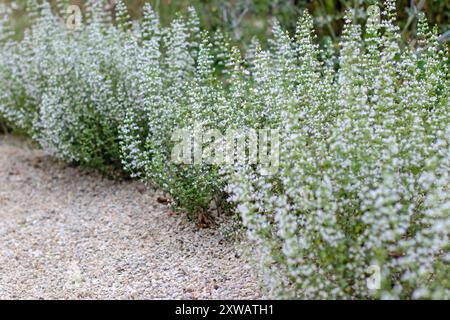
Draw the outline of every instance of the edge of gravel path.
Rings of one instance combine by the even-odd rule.
[[[241,243],[227,239],[220,228],[200,229],[183,214],[173,214],[168,207],[155,200],[161,195],[159,191],[145,188],[140,182],[110,180],[96,173],[73,167],[57,160],[40,150],[36,150],[27,140],[9,136],[0,136],[0,249],[0,299],[258,299],[264,297],[253,268],[244,257]],[[230,223],[227,218],[218,217],[220,223],[225,226]]]

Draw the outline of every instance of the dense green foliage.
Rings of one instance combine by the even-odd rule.
[[[233,177],[229,190],[235,190],[234,199],[252,238],[269,286],[276,292],[288,297],[319,298],[365,298],[370,297],[393,298],[443,298],[449,295],[448,279],[449,237],[449,125],[448,76],[446,52],[439,49],[436,36],[427,29],[426,23],[422,21],[419,31],[420,46],[417,51],[400,50],[392,7],[380,25],[375,18],[365,29],[366,40],[362,41],[362,28],[348,22],[340,47],[338,72],[324,66],[316,59],[319,55],[308,30],[301,30],[302,40],[297,48],[302,54],[295,60],[295,49],[286,42],[282,47],[292,51],[282,63],[284,76],[290,73],[288,84],[299,83],[297,88],[287,88],[297,93],[293,103],[280,102],[285,107],[282,125],[286,132],[281,148],[280,170],[276,176],[260,176],[251,168],[245,168]],[[370,290],[366,284],[370,265],[381,270],[380,290]]]
[[[339,37],[343,29],[345,10],[356,8],[355,18],[362,23],[367,17],[365,8],[380,1],[374,0],[320,0],[316,1],[298,0],[207,0],[124,0],[132,19],[140,20],[143,16],[145,2],[151,4],[160,18],[162,25],[168,26],[179,12],[186,14],[189,7],[195,8],[199,16],[201,28],[213,32],[217,30],[221,30],[230,34],[232,39],[238,43],[242,48],[246,48],[251,39],[255,36],[264,43],[271,31],[271,22],[274,17],[290,32],[294,32],[298,16],[306,9],[312,14],[315,29],[321,43],[329,37],[336,41]],[[434,0],[423,1],[397,0],[397,14],[402,37],[406,39],[414,36],[416,32],[419,12],[424,12],[432,25],[438,25],[441,34],[449,30],[450,12],[450,1]],[[24,12],[27,5],[32,0],[0,0],[5,3],[16,3],[12,22],[15,27],[15,33],[19,36],[23,30],[30,22]],[[79,5],[85,9],[87,0],[49,0],[54,6],[69,3]],[[109,11],[112,16],[114,12],[114,5],[109,5]],[[104,3],[113,4],[115,0],[104,0]]]
[[[420,18],[415,45],[403,46],[396,18],[394,1],[386,1],[382,15],[375,6],[370,8],[367,22],[362,25],[353,19],[355,12],[348,11],[338,51],[329,43],[319,47],[314,30],[314,19],[306,12],[302,13],[292,36],[275,20],[266,50],[254,39],[244,57],[224,34],[203,32],[199,18],[194,8],[164,26],[150,4],[145,6],[143,20],[133,24],[123,1],[117,4],[113,22],[98,0],[86,4],[86,21],[76,30],[66,28],[47,2],[32,7],[28,18],[32,27],[26,31],[21,41],[15,40],[5,7],[0,6],[0,88],[0,116],[25,131],[47,151],[64,160],[99,169],[122,168],[133,177],[156,184],[171,197],[173,208],[203,215],[214,201],[221,208],[228,202],[235,206],[254,245],[255,255],[267,288],[280,297],[311,298],[449,298],[450,169],[450,143],[447,48],[438,43],[438,29],[430,30],[424,16]],[[198,163],[173,161],[181,129],[195,143],[221,149],[224,140],[195,142],[195,132],[206,127],[223,134],[230,128],[242,130],[237,139],[251,140],[247,133],[253,129],[277,129],[281,136],[280,142],[271,141],[270,149],[279,149],[278,169],[267,175],[266,163],[210,162],[201,153]],[[367,286],[368,269],[380,269],[380,287],[373,290]]]

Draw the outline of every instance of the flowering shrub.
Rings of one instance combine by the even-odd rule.
[[[38,132],[35,136],[42,146],[64,159],[101,169],[110,164],[119,164],[120,159],[118,139],[118,127],[123,115],[123,111],[118,99],[118,80],[126,70],[126,66],[122,62],[126,38],[110,26],[102,26],[101,15],[93,15],[91,23],[82,32],[60,32],[61,40],[54,40],[53,44],[56,48],[49,71],[49,78],[47,86],[43,92],[39,113],[39,121],[36,125]]]
[[[121,71],[120,66],[123,38],[112,26],[102,23],[102,16],[96,12],[96,6],[92,7],[91,23],[81,30],[72,31],[65,27],[60,18],[52,13],[50,6],[46,1],[32,10],[33,27],[25,33],[23,40],[17,43],[7,41],[2,59],[2,79],[5,90],[0,105],[6,118],[31,135],[46,149],[62,159],[101,169],[111,164],[119,163],[119,148],[117,140],[118,121],[122,119],[122,113],[118,103],[116,83]]]
[[[156,183],[172,197],[174,209],[181,208],[191,213],[205,212],[214,197],[221,192],[220,181],[215,169],[207,165],[193,165],[174,163],[171,159],[174,145],[173,134],[178,129],[193,129],[196,122],[207,119],[207,115],[217,106],[222,89],[214,75],[214,63],[208,38],[205,34],[199,33],[198,20],[195,11],[191,10],[188,22],[178,16],[168,28],[162,28],[156,15],[148,4],[144,9],[144,14],[142,44],[136,51],[131,59],[135,59],[129,66],[128,74],[123,78],[124,86],[128,86],[126,96],[121,100],[126,108],[125,120],[120,127],[122,161],[125,169],[135,177]]]
[[[2,49],[0,53],[0,69],[1,75],[0,80],[0,84],[2,88],[0,95],[0,114],[9,122],[23,129],[28,133],[32,133],[32,125],[35,119],[37,112],[37,106],[40,95],[40,90],[38,81],[41,77],[39,70],[39,66],[34,64],[33,56],[47,45],[51,36],[50,31],[51,29],[45,21],[33,15],[29,18],[34,20],[36,24],[41,29],[39,42],[33,40],[27,31],[21,44],[17,45],[12,37],[13,33],[8,22],[8,15],[11,13],[3,3],[0,9],[0,41],[2,45]]]
[[[286,83],[295,85],[295,102],[285,105],[281,122],[287,136],[281,147],[280,172],[275,176],[260,176],[250,168],[242,168],[232,179],[230,189],[234,190],[234,199],[252,238],[269,287],[281,296],[307,298],[448,298],[450,294],[448,281],[449,243],[449,141],[450,135],[448,94],[446,88],[448,74],[445,51],[439,49],[436,34],[429,31],[423,19],[419,26],[419,49],[400,49],[392,0],[388,1],[385,16],[380,23],[374,10],[363,33],[360,26],[351,24],[349,15],[340,47],[338,72],[318,61],[319,53],[311,35],[311,20],[306,16],[300,24],[297,40],[285,46],[286,65],[290,66],[290,78]],[[380,270],[380,282],[374,287],[366,285],[371,269]],[[273,86],[271,91],[283,90]]]
[[[450,286],[448,276],[450,219],[449,140],[448,65],[446,49],[439,46],[436,31],[430,31],[424,18],[420,21],[417,47],[400,47],[399,30],[396,26],[394,1],[388,0],[382,19],[376,7],[372,7],[365,27],[354,24],[349,12],[337,56],[332,44],[319,49],[314,35],[312,18],[306,12],[300,17],[295,37],[291,36],[275,21],[268,49],[264,49],[254,40],[245,59],[220,32],[213,36],[201,31],[196,13],[190,9],[188,19],[179,16],[167,27],[162,26],[156,13],[146,4],[141,23],[131,23],[125,5],[119,0],[114,24],[97,1],[89,1],[85,23],[75,30],[68,29],[46,3],[30,10],[31,28],[18,43],[9,36],[5,7],[0,6],[0,87],[0,117],[23,129],[47,150],[63,159],[104,170],[112,165],[121,167],[133,177],[156,184],[172,197],[173,206],[194,214],[206,212],[212,201],[223,208],[227,198],[240,215],[254,246],[265,284],[276,296],[302,298],[450,298]],[[251,129],[278,129],[281,135],[280,144],[273,142],[270,148],[279,148],[279,170],[270,175],[264,174],[263,163],[183,163],[172,161],[181,128],[194,140],[198,127],[214,129],[222,133],[231,128],[247,131]]]

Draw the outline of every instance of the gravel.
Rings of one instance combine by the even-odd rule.
[[[183,214],[175,214],[165,205],[158,202],[157,198],[163,196],[160,192],[146,188],[138,182],[113,181],[94,173],[59,162],[43,152],[0,136],[0,299],[257,299],[262,297],[255,273],[240,253],[240,245],[224,237],[218,228],[199,228]]]

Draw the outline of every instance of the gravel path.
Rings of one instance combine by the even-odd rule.
[[[199,229],[183,215],[173,215],[167,207],[157,202],[158,192],[147,190],[138,182],[116,182],[57,161],[39,151],[12,143],[0,135],[0,299],[155,299],[247,299],[260,298],[261,294],[252,270],[240,255],[236,244],[223,238],[222,233],[216,229]]]

